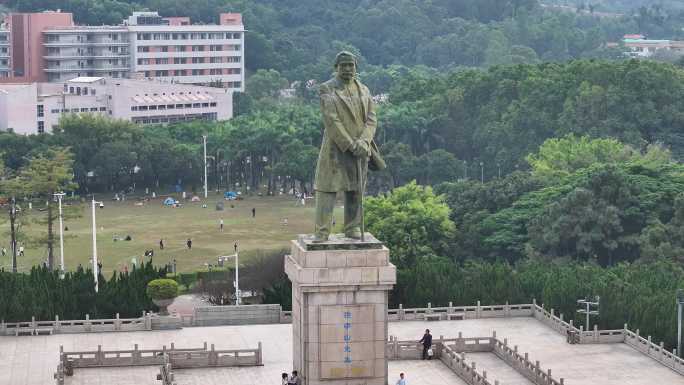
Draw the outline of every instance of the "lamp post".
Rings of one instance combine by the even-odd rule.
[[[497,163],[498,173],[498,178],[501,179],[501,167],[500,163]]]
[[[92,238],[93,246],[92,244],[93,252],[93,257],[92,261],[93,265],[93,272],[95,284],[95,291],[98,292],[98,279],[99,271],[97,257],[97,251],[96,228],[96,205],[99,204],[103,204],[103,203],[95,200],[93,195],[92,204]]]
[[[482,161],[480,161],[479,166],[480,164],[481,172],[481,183],[484,183],[484,176],[483,165],[484,165]]]
[[[239,282],[239,244],[237,240],[234,244],[235,258],[235,283],[236,301],[236,305],[240,305],[241,299],[240,297]]]
[[[202,136],[203,140],[204,158],[204,198],[206,199],[208,196],[207,165],[207,146],[206,141],[207,137],[208,136],[204,135]]]
[[[677,297],[678,319],[678,329],[677,348],[677,352],[680,357],[682,356],[681,348],[682,340],[682,320],[684,301],[684,290],[678,288],[677,293]]]
[[[599,315],[600,296],[597,296],[595,302],[593,302],[588,298],[577,300],[578,305],[586,308],[577,310],[577,313],[585,314],[586,318],[585,324],[586,326],[586,330],[590,330],[590,316],[595,315]],[[591,310],[592,305],[596,307],[596,310]]]
[[[462,161],[464,162],[464,180],[467,180],[468,178],[468,177],[467,160]]]
[[[64,252],[64,241],[63,234],[64,226],[63,221],[62,202],[62,198],[66,195],[63,191],[59,193],[55,193],[53,194],[58,200],[59,219],[60,231],[60,275],[63,279],[65,273]]]

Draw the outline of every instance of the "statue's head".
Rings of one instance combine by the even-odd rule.
[[[353,53],[346,51],[342,51],[336,55],[335,66],[335,70],[339,78],[346,82],[351,81],[356,75],[357,58]]]

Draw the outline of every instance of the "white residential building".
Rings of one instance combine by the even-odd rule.
[[[206,87],[182,84],[174,84],[157,80],[137,80],[96,77],[80,77],[61,83],[0,84],[0,130],[10,130],[22,134],[31,134],[49,132],[57,125],[60,118],[66,114],[92,113],[142,124],[160,124],[199,119],[210,120],[226,120],[232,118],[232,90],[222,88]]]

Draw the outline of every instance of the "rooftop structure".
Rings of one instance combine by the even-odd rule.
[[[60,117],[70,113],[92,113],[130,121],[141,124],[167,123],[197,119],[214,120],[226,120],[232,118],[232,91],[225,89],[172,83],[150,80],[115,79],[100,77],[79,77],[60,83],[0,84],[0,130],[12,129],[15,133],[30,134],[49,132],[57,125]]]

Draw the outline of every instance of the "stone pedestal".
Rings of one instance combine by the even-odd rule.
[[[292,242],[292,254],[285,257],[285,271],[292,282],[293,368],[298,370],[306,385],[387,385],[387,362],[385,349],[388,332],[387,314],[388,293],[396,282],[396,267],[389,262],[389,250],[367,232],[365,242],[345,238],[341,236],[332,236],[329,242],[312,244],[310,236],[300,236],[298,240]]]

